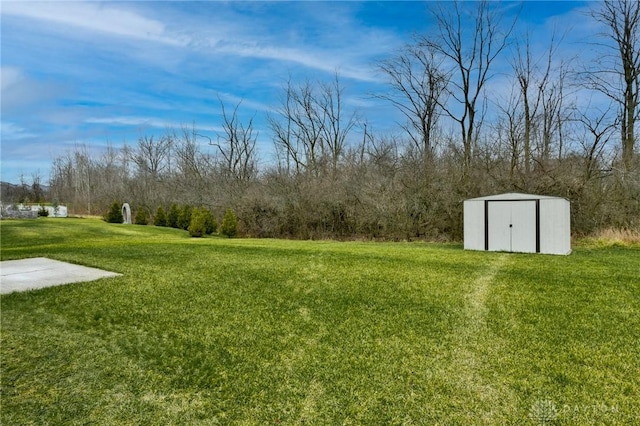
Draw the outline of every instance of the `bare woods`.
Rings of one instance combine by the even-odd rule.
[[[229,105],[220,100],[221,132],[214,138],[202,134],[195,125],[142,137],[135,144],[94,155],[83,145],[54,160],[50,182],[51,199],[68,204],[77,213],[102,214],[114,200],[127,201],[136,209],[147,209],[150,215],[173,204],[209,207],[220,219],[228,207],[236,212],[243,235],[293,238],[460,239],[462,230],[462,201],[468,197],[508,191],[564,196],[572,200],[573,232],[586,234],[605,227],[640,228],[640,162],[637,143],[640,83],[640,3],[633,1],[607,1],[593,4],[590,18],[601,30],[587,46],[598,51],[594,61],[569,60],[558,53],[564,46],[559,32],[543,52],[533,48],[525,29],[499,13],[500,4],[488,2],[434,4],[431,11],[436,25],[431,33],[416,36],[415,41],[378,64],[378,69],[389,83],[387,91],[373,95],[396,107],[403,117],[394,133],[382,133],[345,99],[352,95],[337,75],[325,81],[290,82],[282,88],[281,101],[264,115],[274,158],[259,158],[257,147],[258,133],[253,119],[241,119],[243,104]],[[495,81],[507,81],[506,87],[496,90]]]

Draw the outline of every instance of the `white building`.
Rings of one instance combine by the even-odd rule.
[[[571,251],[570,208],[570,203],[566,198],[516,193],[507,193],[469,199],[464,201],[464,249],[471,250],[500,251],[568,255]]]
[[[51,206],[53,205],[27,204],[19,204],[15,205],[2,205],[0,209],[2,212],[2,216],[7,217],[18,217],[27,216],[27,213],[34,213],[28,215],[28,217],[36,217],[39,210],[44,207],[48,212],[48,217],[62,217],[66,218],[68,216],[67,211],[67,207],[63,205]]]

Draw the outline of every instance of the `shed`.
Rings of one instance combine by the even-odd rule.
[[[517,193],[506,193],[464,200],[464,249],[470,250],[499,251],[567,255],[571,252],[570,223],[570,203],[566,198]]]

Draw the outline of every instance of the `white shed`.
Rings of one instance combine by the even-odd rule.
[[[571,251],[570,224],[570,203],[566,198],[516,193],[506,193],[464,200],[464,248],[468,250],[501,251],[568,255]]]

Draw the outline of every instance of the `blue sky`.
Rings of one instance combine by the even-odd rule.
[[[382,75],[375,69],[377,62],[395,53],[417,33],[428,33],[434,26],[427,12],[429,2],[241,2],[141,1],[133,2],[59,1],[39,2],[1,1],[1,180],[19,183],[21,174],[29,181],[36,172],[47,182],[52,159],[83,143],[95,154],[108,145],[135,144],[139,136],[164,133],[168,129],[195,125],[197,132],[214,137],[221,127],[219,98],[230,107],[242,101],[239,112],[244,120],[255,117],[261,161],[270,161],[271,139],[264,117],[269,109],[277,108],[285,82],[330,81],[337,72],[344,88],[347,108],[356,110],[380,132],[394,132],[399,115],[391,106],[371,95],[389,90]],[[540,1],[523,3],[517,30],[528,29],[534,46],[545,46],[554,27],[567,31],[562,47],[567,58],[580,50],[579,42],[593,28],[584,12],[589,3]],[[506,2],[500,5],[508,17],[516,13],[522,4]],[[493,81],[496,89],[505,90],[499,71]]]

